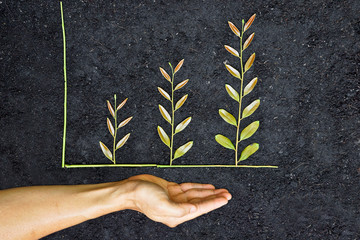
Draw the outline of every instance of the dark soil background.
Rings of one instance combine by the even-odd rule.
[[[227,82],[238,89],[239,83],[225,70],[224,61],[238,67],[236,59],[223,48],[224,43],[238,48],[238,40],[228,27],[228,19],[240,27],[242,18],[246,20],[254,13],[258,14],[248,33],[256,32],[253,43],[246,51],[245,58],[256,52],[256,61],[246,77],[247,81],[258,75],[259,81],[254,91],[244,99],[246,104],[260,97],[261,107],[243,124],[260,119],[260,129],[245,143],[260,142],[260,150],[244,163],[258,165],[279,165],[279,170],[264,169],[187,168],[183,169],[129,168],[61,169],[63,115],[63,62],[60,8],[58,1],[18,1],[0,0],[1,32],[0,133],[0,175],[1,189],[31,185],[60,184],[82,184],[121,180],[137,174],[148,173],[173,181],[211,183],[220,188],[227,188],[234,195],[229,205],[172,229],[148,219],[140,213],[129,210],[108,215],[53,234],[45,239],[360,239],[360,85],[359,81],[360,41],[360,2],[356,0],[334,1],[162,1],[63,1],[67,36],[68,82],[68,133],[66,155],[68,164],[110,163],[103,155],[98,144],[100,140],[109,145],[112,140],[106,126],[106,119],[109,115],[105,102],[116,93],[119,100],[129,97],[128,102],[120,112],[120,120],[133,115],[134,119],[118,134],[132,133],[128,142],[117,154],[118,163],[168,163],[168,150],[158,137],[156,127],[160,125],[169,132],[169,126],[158,112],[158,104],[170,107],[157,90],[158,85],[169,91],[170,84],[161,76],[158,68],[162,66],[169,72],[168,61],[175,65],[184,57],[185,62],[175,81],[190,78],[190,82],[175,96],[179,98],[186,93],[190,94],[188,100],[176,115],[177,122],[191,115],[194,121],[174,139],[177,146],[194,139],[194,146],[186,155],[175,161],[179,164],[233,164],[233,152],[223,148],[215,142],[214,137],[218,132],[234,139],[235,129],[219,117],[218,108],[224,108],[236,115],[236,103],[226,93],[224,86]]]

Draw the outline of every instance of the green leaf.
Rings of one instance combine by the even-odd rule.
[[[231,65],[225,64],[225,66],[230,73],[235,77],[240,79],[240,75],[239,71],[232,67]]]
[[[182,156],[188,151],[190,150],[193,145],[193,141],[191,141],[185,144],[180,147],[175,151],[174,158],[173,160]]]
[[[126,142],[130,136],[130,133],[129,133],[126,135],[120,140],[119,141],[116,146],[116,150],[122,147]]]
[[[193,118],[189,117],[187,118],[177,125],[175,129],[175,134],[179,132],[180,132],[186,128],[191,121],[191,119]]]
[[[260,99],[258,99],[254,101],[243,110],[242,118],[245,118],[249,116],[254,113],[257,108],[259,107],[260,103]]]
[[[99,144],[100,142],[100,146],[102,151],[106,157],[112,161],[113,161],[112,158],[112,154],[108,148],[107,148],[105,144],[103,144],[100,140]]]
[[[232,87],[228,84],[225,85],[226,90],[230,97],[234,99],[235,101],[239,102],[239,95],[237,91]]]
[[[247,146],[242,152],[240,158],[238,162],[245,160],[253,154],[259,149],[259,145],[258,143],[254,143],[252,144]]]
[[[253,79],[246,85],[246,87],[244,89],[244,96],[245,96],[251,92],[255,86],[257,82],[258,78],[257,77]]]
[[[170,140],[168,136],[164,130],[159,125],[157,129],[159,136],[166,146],[167,145],[169,148],[170,146]]]
[[[222,135],[219,134],[215,136],[215,140],[221,145],[226,148],[230,149],[235,150],[235,148],[231,141],[231,140],[226,137]]]
[[[223,119],[223,120],[232,125],[237,126],[237,123],[235,117],[231,114],[225,110],[223,109],[219,109],[219,114]]]
[[[240,140],[244,140],[250,138],[257,130],[259,126],[259,121],[255,121],[253,122],[246,127],[241,133]]]
[[[170,123],[171,125],[171,117],[169,113],[167,111],[163,106],[159,104],[159,108],[160,112],[164,119]]]

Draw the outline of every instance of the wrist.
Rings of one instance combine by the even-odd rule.
[[[109,207],[110,205],[113,212],[128,209],[134,209],[136,206],[135,199],[136,201],[135,194],[136,188],[138,184],[134,181],[126,179],[122,181],[110,183],[111,184],[109,188]]]
[[[136,184],[132,181],[126,180],[122,181],[89,185],[83,194],[84,198],[91,201],[90,205],[87,209],[87,218],[91,219],[114,212],[127,209],[134,209],[135,205],[134,200],[134,189],[136,188]]]

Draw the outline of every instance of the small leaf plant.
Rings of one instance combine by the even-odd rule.
[[[108,159],[114,163],[112,164],[116,164],[116,156],[115,152],[120,148],[126,143],[130,136],[130,132],[123,137],[116,143],[117,134],[119,129],[123,127],[129,123],[133,117],[129,117],[122,121],[117,126],[117,112],[124,106],[128,99],[129,98],[124,99],[116,108],[116,93],[114,96],[114,104],[115,108],[114,109],[109,101],[107,101],[107,106],[109,111],[111,115],[114,120],[114,126],[109,118],[107,118],[107,126],[109,131],[113,138],[113,144],[112,151],[110,151],[108,147],[103,143],[101,141],[99,142],[101,150]]]
[[[237,119],[230,113],[224,109],[219,109],[219,114],[224,121],[236,127],[236,131],[235,144],[228,138],[220,134],[215,136],[215,140],[222,146],[235,151],[235,166],[238,166],[239,162],[247,159],[259,149],[259,143],[253,143],[249,145],[243,150],[239,157],[239,143],[251,137],[256,132],[259,127],[259,121],[254,121],[246,127],[240,132],[240,124],[242,120],[253,114],[260,104],[260,99],[255,100],[242,110],[242,102],[244,97],[251,93],[259,79],[257,77],[253,79],[243,88],[245,80],[245,73],[250,69],[254,62],[255,58],[255,52],[250,56],[244,66],[243,61],[243,53],[250,45],[254,37],[254,33],[248,36],[245,42],[243,43],[244,34],[251,26],[255,18],[256,14],[253,14],[244,26],[244,20],[242,20],[242,25],[241,32],[232,22],[228,22],[230,28],[235,35],[239,38],[240,46],[239,51],[227,45],[224,46],[227,51],[237,58],[238,58],[239,62],[240,71],[228,64],[225,64],[225,66],[232,76],[240,80],[240,87],[238,92],[230,85],[226,83],[225,88],[229,96],[238,103],[238,115]]]
[[[184,80],[179,83],[174,87],[175,83],[175,75],[180,69],[184,63],[184,59],[182,59],[175,68],[169,63],[171,70],[171,77],[163,68],[159,68],[162,75],[171,85],[171,94],[167,93],[165,90],[160,87],[157,88],[159,92],[165,99],[171,103],[171,112],[169,113],[163,106],[159,104],[159,109],[162,116],[171,126],[171,131],[170,138],[162,127],[158,125],[157,129],[159,136],[162,141],[170,150],[170,159],[169,166],[172,166],[173,161],[178,158],[182,156],[191,149],[193,145],[193,141],[190,141],[185,144],[181,146],[173,153],[174,145],[174,136],[185,129],[190,123],[192,118],[188,117],[181,122],[175,127],[175,112],[180,109],[188,98],[188,94],[183,96],[175,103],[174,92],[182,88],[188,83],[189,79]]]

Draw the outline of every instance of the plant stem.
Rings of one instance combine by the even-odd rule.
[[[67,82],[66,63],[66,44],[65,29],[64,22],[63,11],[62,2],[60,1],[61,14],[62,24],[63,44],[63,50],[64,64],[63,62],[64,68],[64,117],[63,136],[62,156],[62,168],[66,167],[65,166],[65,154],[66,140],[66,136],[67,116]]]
[[[278,168],[278,166],[264,165],[237,165],[239,166],[231,165],[167,165],[147,164],[93,164],[85,165],[79,164],[81,165],[73,164],[66,164],[65,167],[68,168],[80,168],[101,167],[147,167],[168,168],[177,168],[198,167],[226,167],[231,168],[235,167],[242,168]]]
[[[82,168],[99,167],[155,167],[158,165],[154,164],[98,164],[80,165],[75,165],[77,164],[72,165],[66,164],[65,167],[68,168]]]
[[[242,30],[240,38],[240,58],[239,56],[240,61],[241,73],[240,79],[241,81],[240,94],[239,103],[238,120],[237,129],[236,140],[235,159],[235,166],[238,166],[238,145],[240,141],[239,140],[239,133],[241,118],[241,109],[243,94],[243,88],[244,76],[244,72],[242,58],[243,49],[242,48],[242,38],[244,33],[243,28],[244,30],[244,21],[242,21]]]
[[[278,168],[278,166],[264,165],[157,165],[157,168],[171,168],[171,167],[175,168],[179,168],[196,167],[227,167],[232,168],[230,167],[248,168]]]
[[[170,165],[172,165],[173,157],[173,148],[174,130],[174,89],[173,85],[174,81],[174,71],[172,66],[170,63],[170,65],[172,72],[171,90],[172,94],[171,99],[172,110],[171,127],[171,135],[170,152]]]
[[[118,130],[117,125],[117,111],[116,98],[116,94],[114,94],[114,110],[115,108],[114,115],[114,132],[115,130],[114,134],[113,149],[113,163],[116,164],[116,157],[115,153],[116,149],[116,142],[117,128]]]

